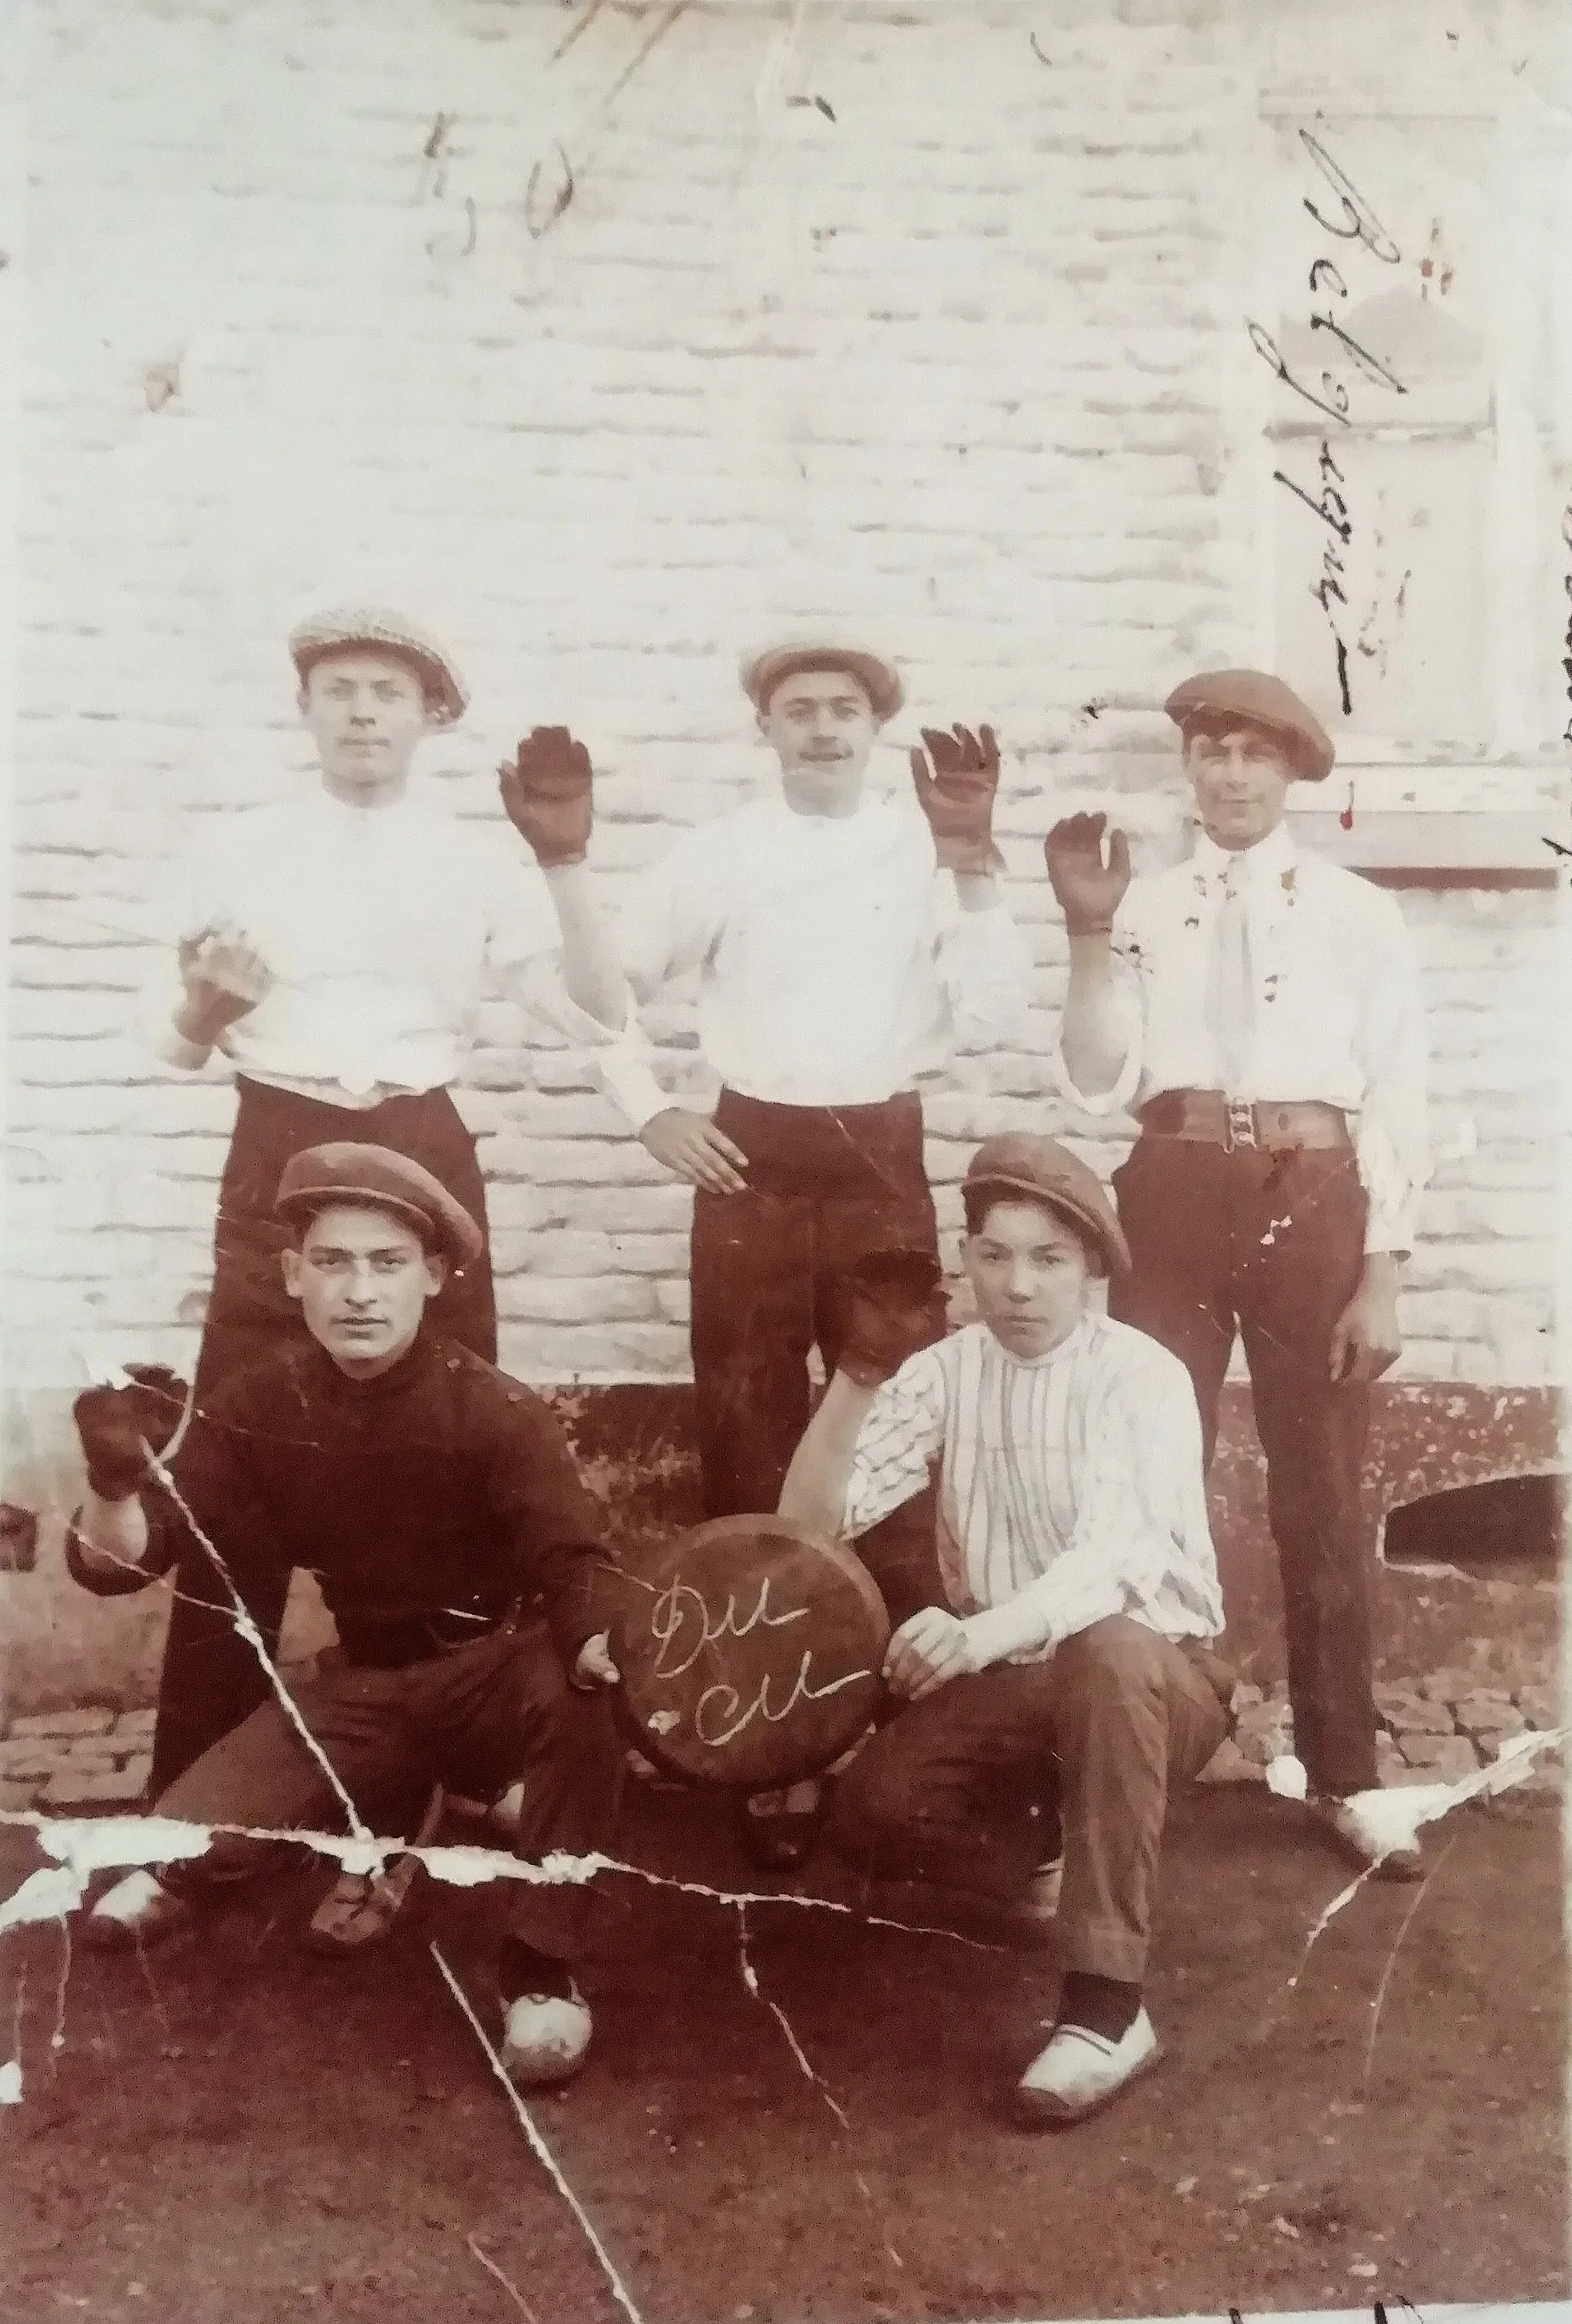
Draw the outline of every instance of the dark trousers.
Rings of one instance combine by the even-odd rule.
[[[1233,1672],[1205,1648],[1181,1648],[1124,1617],[1107,1618],[1062,1643],[1046,1664],[999,1666],[951,1680],[921,1702],[904,1705],[865,1747],[838,1784],[830,1832],[844,1854],[882,1877],[917,1878],[1005,1904],[1022,1896],[1044,1852],[1056,1806],[1063,1831],[1064,1869],[1058,1919],[1062,1967],[1138,1983],[1144,1974],[1169,1784],[1197,1775],[1226,1736]]]
[[[315,1144],[345,1141],[385,1145],[428,1167],[485,1228],[485,1193],[473,1140],[446,1090],[393,1097],[366,1111],[347,1110],[240,1078],[238,1114],[220,1188],[213,1279],[197,1368],[198,1398],[209,1395],[219,1381],[276,1349],[281,1339],[303,1333],[299,1306],[284,1291],[280,1259],[287,1234],[272,1209],[283,1167],[293,1155]],[[176,1592],[162,1672],[151,1782],[155,1795],[268,1697],[269,1686],[253,1649],[234,1629],[232,1598],[194,1539],[183,1551],[173,1575]],[[495,1302],[488,1247],[474,1265],[451,1277],[429,1311],[436,1328],[494,1362],[497,1354]],[[271,1570],[235,1570],[234,1578],[271,1655],[277,1647],[289,1579]]]
[[[704,1503],[707,1517],[772,1512],[810,1412],[809,1352],[817,1343],[828,1377],[835,1369],[843,1334],[839,1292],[846,1269],[872,1250],[903,1246],[937,1255],[936,1215],[925,1173],[920,1100],[910,1093],[875,1105],[818,1109],[767,1103],[726,1090],[721,1093],[715,1122],[748,1157],[746,1193],[696,1196],[691,1240],[691,1343]],[[881,1586],[894,1623],[924,1604],[945,1602],[934,1545],[932,1492],[921,1495],[859,1540],[857,1549]]]
[[[1131,1277],[1110,1292],[1109,1313],[1154,1337],[1185,1361],[1197,1393],[1208,1464],[1215,1446],[1220,1394],[1236,1330],[1244,1337],[1258,1434],[1267,1459],[1270,1520],[1281,1569],[1296,1751],[1315,1791],[1341,1795],[1375,1784],[1370,1590],[1371,1545],[1360,1510],[1360,1477],[1369,1416],[1369,1388],[1329,1379],[1331,1333],[1362,1278],[1367,1203],[1350,1149],[1293,1149],[1280,1154],[1144,1135],[1114,1176],[1118,1209],[1134,1264]]]
[[[524,1786],[515,1853],[531,1862],[556,1850],[577,1856],[610,1850],[624,1767],[606,1700],[570,1688],[543,1626],[520,1633],[499,1632],[401,1670],[355,1666],[336,1647],[324,1655],[318,1674],[291,1690],[297,1709],[364,1821],[380,1836],[405,1836],[411,1798],[424,1803],[434,1782],[476,1799],[493,1800],[522,1777]],[[190,1767],[156,1803],[160,1816],[265,1830],[344,1831],[347,1818],[326,1775],[275,1700],[269,1700]],[[508,1883],[510,1932],[543,1953],[571,1960],[582,1948],[588,1885]],[[211,1879],[266,1868],[276,1843],[217,1835],[205,1857],[168,1874],[168,1884],[188,1893]]]

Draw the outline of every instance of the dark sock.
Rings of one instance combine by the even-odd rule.
[[[1078,2026],[1116,2042],[1129,2030],[1142,2006],[1141,1984],[1123,1981],[1087,1972],[1071,1971],[1064,1977],[1056,2023]]]
[[[504,2009],[522,1997],[570,1998],[572,1990],[571,1963],[542,1953],[521,1939],[511,1935],[504,1937],[499,1951],[497,1975],[499,1990]]]

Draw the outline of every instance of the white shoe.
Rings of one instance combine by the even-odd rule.
[[[193,1909],[187,1900],[165,1889],[152,1873],[140,1868],[127,1874],[98,1900],[87,1918],[83,1935],[90,1947],[99,1950],[128,1950],[156,1942],[191,1919]]]
[[[564,2082],[578,2071],[590,2043],[592,2032],[591,2014],[574,1986],[571,1997],[528,1996],[516,1999],[506,2008],[502,2060],[511,2080],[521,2087],[540,2088]]]
[[[1117,2043],[1082,2026],[1061,2024],[1020,2080],[1015,2095],[1017,2117],[1030,2124],[1068,2127],[1105,2106],[1161,2058],[1161,2048],[1144,2006]]]

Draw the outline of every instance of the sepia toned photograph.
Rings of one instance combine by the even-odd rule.
[[[124,2324],[1026,2324],[1039,2319],[1570,2315],[1564,1901],[1568,745],[1572,743],[1572,20],[1550,0],[17,0],[0,13],[0,342],[5,347],[5,1163],[0,1256],[0,2316]]]

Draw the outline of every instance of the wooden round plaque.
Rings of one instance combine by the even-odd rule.
[[[850,1550],[811,1538],[773,1517],[745,1516],[712,1520],[680,1536],[638,1569],[611,1642],[625,1711],[648,1757],[683,1775],[755,1792],[786,1785],[823,1770],[864,1730],[879,1700],[889,1623],[878,1589]]]

